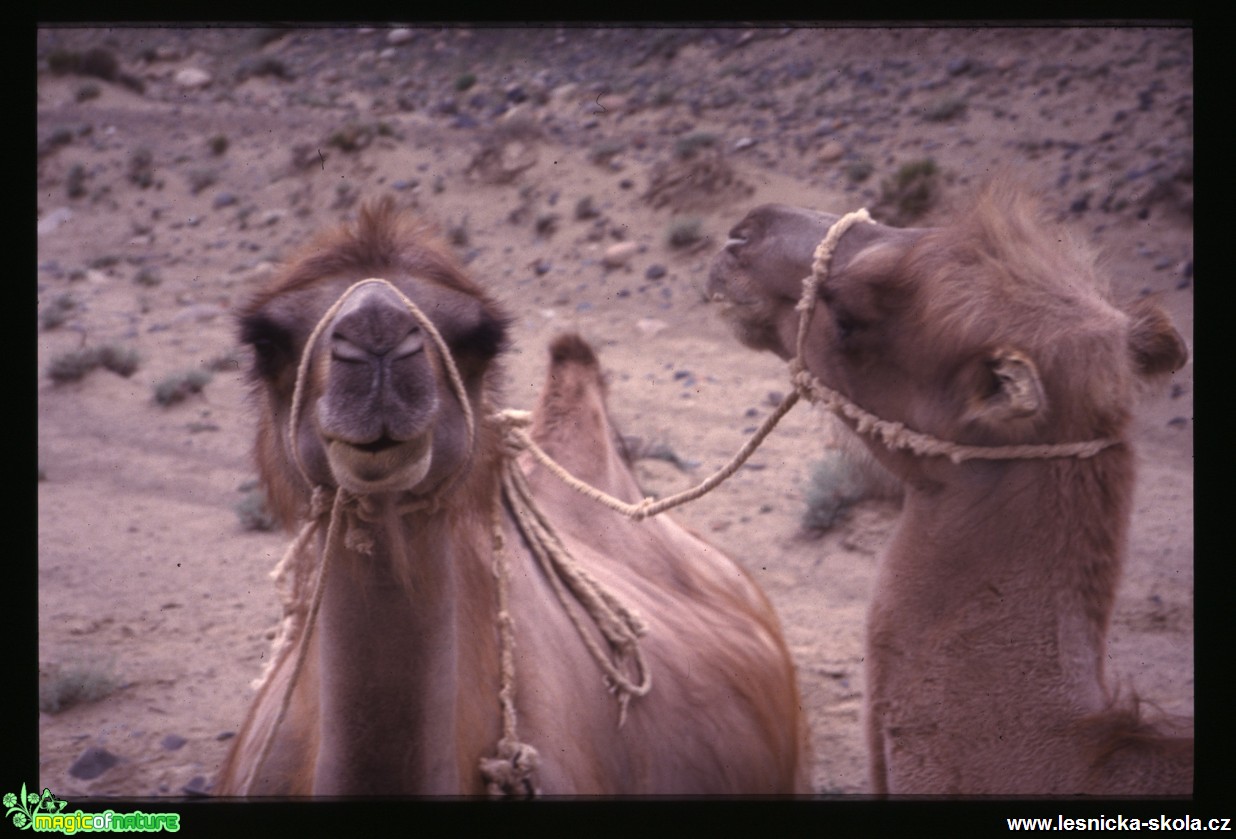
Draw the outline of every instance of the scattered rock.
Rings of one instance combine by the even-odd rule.
[[[161,741],[161,745],[165,750],[174,751],[180,749],[188,742],[186,738],[173,734],[167,734]]]
[[[183,788],[184,793],[191,796],[205,796],[209,795],[210,789],[210,784],[204,776],[198,775],[190,779]]]
[[[91,746],[86,749],[69,768],[69,775],[82,780],[88,780],[98,777],[119,762],[119,758],[105,749],[95,746]]]
[[[664,321],[650,318],[644,318],[636,321],[636,329],[642,334],[649,337],[653,337],[668,328],[668,324]]]
[[[829,141],[822,146],[817,155],[817,159],[823,162],[832,162],[841,158],[845,152],[845,148],[839,141]]]
[[[186,89],[200,89],[209,86],[213,80],[213,76],[206,71],[196,68],[189,67],[181,70],[176,73],[174,77],[174,81],[177,86]]]
[[[37,236],[41,237],[49,234],[55,231],[65,224],[72,220],[73,214],[69,208],[63,207],[53,210],[37,223]]]
[[[401,45],[409,42],[414,39],[415,35],[413,29],[404,28],[397,28],[389,31],[386,37],[387,43],[393,46]]]
[[[189,323],[207,323],[225,312],[224,308],[216,304],[193,304],[184,308],[171,319],[171,324],[178,325]]]
[[[621,242],[606,249],[602,257],[602,264],[607,268],[616,268],[626,266],[639,250],[639,245],[634,242]]]

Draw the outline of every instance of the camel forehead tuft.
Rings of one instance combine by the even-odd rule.
[[[435,225],[419,215],[399,210],[388,196],[363,204],[356,221],[321,233],[292,257],[281,272],[249,302],[246,312],[257,312],[275,298],[309,288],[325,280],[342,276],[356,280],[374,277],[393,280],[397,274],[410,275],[488,302],[483,289],[470,279]]]
[[[1011,343],[1042,359],[1083,351],[1092,352],[1106,342],[1121,353],[1129,318],[1111,302],[1109,281],[1101,269],[1097,252],[1068,231],[1048,222],[1034,196],[1000,181],[985,188],[969,211],[954,224],[933,230],[908,251],[900,270],[903,277],[913,279],[920,320],[952,335],[958,341]]]

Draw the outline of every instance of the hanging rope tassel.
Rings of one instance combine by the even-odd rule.
[[[501,494],[495,493],[491,519],[493,546],[492,572],[496,580],[498,593],[498,623],[500,646],[500,680],[499,701],[501,706],[503,735],[497,745],[496,757],[481,759],[479,767],[489,795],[493,797],[533,798],[541,794],[536,776],[539,756],[534,748],[518,740],[515,700],[514,622],[509,610],[509,565],[502,528]]]

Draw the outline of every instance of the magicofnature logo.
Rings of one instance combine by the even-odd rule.
[[[46,787],[41,794],[28,792],[24,783],[19,794],[5,793],[2,801],[7,810],[5,815],[12,818],[14,826],[39,832],[57,832],[71,835],[80,831],[109,832],[151,832],[163,830],[174,832],[179,831],[179,813],[144,813],[140,811],[117,813],[109,809],[99,813],[86,813],[80,810],[68,813],[64,812],[66,801],[57,798]]]

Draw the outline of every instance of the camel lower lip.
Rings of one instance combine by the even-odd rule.
[[[358,444],[350,444],[355,448],[368,453],[378,453],[398,446],[403,443],[385,436],[370,443]]]
[[[431,458],[432,434],[426,433],[414,439],[400,442],[394,441],[358,445],[337,439],[330,442],[327,451],[330,467],[338,483],[352,491],[364,493],[411,489],[427,474]]]

